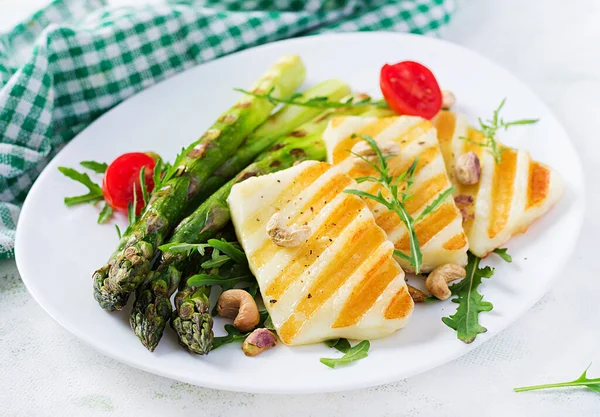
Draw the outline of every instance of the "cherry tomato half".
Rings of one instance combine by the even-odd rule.
[[[145,166],[144,176],[147,190],[149,194],[154,188],[153,173],[156,162],[152,157],[144,153],[136,152],[124,154],[115,159],[108,167],[105,173],[102,186],[103,194],[106,201],[115,211],[127,212],[129,203],[133,203],[133,187],[135,183],[137,200],[136,209],[136,214],[140,214],[143,208],[142,190],[139,179],[141,169]]]
[[[381,68],[380,77],[380,87],[384,97],[389,106],[399,114],[419,116],[427,119],[431,119],[441,110],[442,104],[442,94],[436,78],[428,68],[418,63],[410,61],[404,61],[392,65],[386,64]]]

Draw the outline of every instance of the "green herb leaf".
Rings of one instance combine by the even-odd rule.
[[[94,161],[84,161],[80,162],[81,167],[82,166],[97,173],[101,174],[105,173],[105,172],[108,167],[109,166],[105,163],[101,163]]]
[[[242,333],[231,324],[225,324],[224,328],[228,335],[224,336],[214,337],[213,342],[212,351],[226,344],[232,343],[236,341],[243,340],[251,333]]]
[[[154,189],[156,190],[160,184],[163,171],[164,167],[163,162],[161,158],[160,158],[156,160],[155,166],[153,172],[153,177]]]
[[[270,315],[268,315],[264,322],[264,327],[268,329],[269,330],[274,331],[276,330],[271,318]]]
[[[106,223],[112,216],[113,214],[113,210],[106,202],[99,214],[99,216],[97,222],[100,224]]]
[[[582,386],[587,388],[595,392],[600,392],[600,378],[590,379],[587,376],[587,372],[591,365],[591,363],[584,371],[580,377],[572,381],[547,384],[515,388],[514,391],[517,392],[522,392],[538,390],[554,388],[573,387],[578,387]]]
[[[379,179],[373,176],[361,177],[362,182],[369,181],[381,184],[392,195],[388,201],[380,191],[376,195],[360,190],[351,189],[343,191],[363,198],[371,199],[383,205],[391,211],[395,212],[408,230],[410,253],[408,254],[395,250],[393,254],[407,261],[413,267],[416,274],[420,273],[422,262],[422,254],[415,228],[416,223],[424,217],[438,209],[445,199],[452,194],[453,188],[446,190],[439,195],[423,210],[422,214],[415,219],[410,215],[406,209],[405,203],[414,196],[410,193],[411,188],[414,183],[415,172],[418,164],[418,157],[413,161],[407,171],[398,176],[391,176],[387,160],[393,155],[384,155],[374,139],[367,135],[358,135],[369,144],[377,156],[378,163],[374,163],[367,159],[352,152],[355,156],[360,158],[368,164],[379,174]],[[402,181],[406,184],[403,191],[399,193],[399,185]]]
[[[116,231],[118,235],[118,236],[119,241],[122,237],[122,234],[120,229],[118,225],[115,225]]]
[[[207,286],[218,285],[225,291],[233,288],[237,285],[250,285],[255,283],[255,278],[250,274],[227,278],[224,278],[215,274],[204,274],[202,273],[191,276],[187,281],[187,285],[196,287],[201,286]]]
[[[480,129],[484,136],[483,142],[476,142],[466,137],[460,137],[460,139],[465,140],[478,146],[483,147],[494,157],[496,164],[500,164],[502,159],[502,155],[507,148],[497,143],[496,139],[498,130],[502,129],[506,130],[512,126],[536,124],[540,119],[525,119],[507,122],[500,117],[500,112],[506,103],[506,99],[504,99],[495,111],[491,120],[483,121],[481,118],[479,119]]]
[[[244,252],[225,240],[209,239],[208,244],[222,252],[231,258],[235,262],[243,265],[247,265],[248,261]]]
[[[201,264],[201,268],[206,269],[218,268],[222,266],[231,260],[230,256],[224,255],[219,255],[217,257],[204,262]]]
[[[246,333],[242,333],[238,330],[231,324],[226,324],[224,328],[228,335],[224,336],[214,337],[212,350],[213,350],[226,344],[232,343],[240,340],[244,340],[251,332]],[[260,316],[260,321],[258,327],[264,327],[268,329],[273,331],[275,330],[273,326],[268,313],[265,309],[259,312]]]
[[[64,198],[64,202],[67,207],[71,207],[71,206],[80,204],[87,203],[95,204],[103,200],[103,196],[98,196],[89,192],[88,194],[79,196],[72,197],[68,197]]]
[[[333,339],[327,340],[324,342],[327,347],[331,348],[335,346],[339,341],[340,340],[338,337],[337,339]]]
[[[498,248],[493,251],[493,252],[499,256],[505,261],[509,263],[513,262],[512,261],[512,257],[507,252],[507,248]]]
[[[136,214],[137,200],[137,193],[136,188],[134,182],[133,186],[133,202],[128,203],[128,209],[127,213],[128,221],[128,226],[125,231],[123,235],[128,235],[131,231],[138,218]]]
[[[208,244],[199,244],[177,243],[170,243],[162,245],[157,248],[163,252],[182,253],[186,253],[188,257],[193,251],[197,250],[202,257],[205,253],[205,249],[212,246]]]
[[[344,338],[337,338],[339,339],[335,339],[329,340],[324,342],[328,347],[337,349],[339,351],[343,353],[347,353],[351,348],[351,346],[348,340]]]
[[[300,99],[302,95],[292,95],[289,99],[284,99],[273,96],[273,90],[272,90],[265,94],[260,94],[238,88],[234,88],[234,90],[254,97],[267,100],[273,104],[283,104],[300,106],[305,107],[309,107],[322,109],[335,108],[366,107],[371,106],[378,108],[390,108],[385,100],[373,101],[368,97],[363,100],[354,103],[353,100],[346,100],[345,102],[335,101],[329,101],[327,97],[315,97],[308,100],[304,100]]]
[[[345,354],[340,358],[321,358],[320,362],[329,367],[334,368],[348,364],[358,360],[366,358],[368,356],[368,352],[370,348],[370,344],[368,340],[364,340],[353,347],[347,350]]]
[[[145,208],[149,200],[149,197],[145,179],[145,166],[143,166],[140,171],[139,175],[139,179],[142,192],[143,209],[144,208]],[[135,183],[134,186],[135,188]]]
[[[483,300],[483,296],[478,292],[478,288],[482,281],[482,278],[490,278],[493,274],[494,270],[489,267],[479,268],[481,259],[469,252],[468,257],[468,263],[466,267],[466,276],[463,280],[449,287],[452,292],[452,294],[457,297],[451,300],[459,305],[458,306],[455,314],[449,317],[445,317],[441,320],[448,326],[457,331],[458,338],[464,342],[469,343],[473,342],[478,334],[486,332],[488,330],[479,324],[479,313],[491,311],[494,306],[489,302]]]
[[[96,203],[104,199],[101,187],[93,182],[86,173],[81,173],[71,168],[65,167],[58,167],[59,171],[64,175],[82,184],[88,188],[89,192],[88,194],[72,197],[67,197],[63,200],[66,206],[71,206],[84,203]]]
[[[456,188],[452,187],[442,192],[442,193],[437,196],[435,200],[423,210],[421,214],[415,219],[415,223],[416,222],[420,221],[428,215],[436,211],[443,202],[450,196],[451,196],[455,189]]]

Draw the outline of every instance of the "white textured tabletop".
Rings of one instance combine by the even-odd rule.
[[[532,87],[551,107],[568,130],[581,158],[587,181],[587,206],[584,228],[570,263],[553,288],[538,304],[504,332],[464,357],[427,373],[389,385],[343,393],[302,396],[276,396],[233,393],[199,388],[142,372],[107,358],[82,343],[53,321],[31,298],[22,284],[13,261],[0,261],[0,415],[13,416],[191,416],[322,416],[331,414],[349,416],[529,416],[600,416],[600,395],[581,389],[515,394],[511,389],[516,386],[575,379],[590,362],[595,362],[589,375],[600,376],[600,311],[599,305],[600,281],[595,264],[600,218],[596,215],[600,201],[600,136],[600,24],[600,0],[465,0],[443,37],[479,52],[508,69]],[[45,1],[41,0],[0,0],[0,30]]]

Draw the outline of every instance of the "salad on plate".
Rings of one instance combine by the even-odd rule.
[[[287,55],[279,59],[250,89],[235,88],[242,95],[197,141],[184,148],[173,162],[164,161],[158,154],[142,150],[121,155],[111,162],[82,161],[91,174],[60,166],[61,173],[87,186],[89,193],[64,199],[67,206],[89,203],[99,206],[98,223],[106,223],[114,216],[128,215],[129,227],[119,231],[115,253],[93,273],[93,298],[107,311],[122,310],[133,297],[130,318],[131,329],[147,349],[154,351],[169,323],[183,348],[200,356],[229,343],[240,343],[245,354],[253,357],[281,343],[293,346],[324,342],[344,355],[320,360],[332,369],[367,357],[371,340],[386,337],[409,324],[416,305],[453,299],[457,311],[441,320],[467,344],[487,329],[479,324],[479,314],[494,308],[479,290],[483,278],[491,278],[493,269],[480,263],[490,254],[512,261],[503,245],[515,234],[522,233],[560,199],[565,185],[555,170],[533,159],[527,151],[508,147],[498,140],[502,130],[537,123],[536,119],[505,121],[501,114],[506,101],[502,101],[491,117],[481,117],[474,126],[455,107],[456,98],[450,91],[441,89],[431,69],[411,60],[382,66],[379,77],[383,99],[372,98],[338,79],[327,80],[296,93],[307,72],[299,56]],[[229,319],[224,336],[215,336],[213,316]],[[102,176],[100,185],[89,175]]]

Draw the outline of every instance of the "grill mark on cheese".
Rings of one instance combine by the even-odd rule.
[[[385,311],[384,316],[387,319],[398,319],[407,317],[410,312],[412,311],[414,304],[409,294],[406,286],[402,286],[394,296]]]
[[[455,180],[453,180],[456,190],[455,195],[460,195],[471,196],[473,203],[459,207],[464,209],[464,211],[466,218],[463,223],[463,228],[466,234],[468,235],[473,225],[475,216],[475,203],[479,190],[481,181],[476,184],[470,185],[464,185]],[[464,142],[464,152],[475,152],[481,161],[483,148],[471,142],[481,143],[484,139],[483,133],[471,127],[468,127],[466,136],[471,141],[467,141],[460,139],[456,139]],[[451,173],[451,178],[454,178],[453,169]]]
[[[296,208],[294,213],[288,219],[284,219],[284,222],[289,225],[294,224],[303,224],[307,222],[329,202],[330,202],[347,187],[353,183],[352,179],[341,173],[334,173],[332,177],[308,200],[300,208]],[[262,245],[250,255],[258,267],[262,267],[267,262],[271,259],[280,248],[269,239],[265,239]],[[285,205],[287,199],[281,203]]]
[[[415,213],[422,207],[450,185],[444,172],[443,173],[433,177],[420,186],[410,191],[415,196],[405,203],[405,207],[409,214],[413,215]],[[377,224],[385,230],[389,234],[401,225],[402,223],[398,215],[395,212],[387,211],[375,217]]]
[[[411,126],[394,139],[392,140],[402,146],[405,146],[415,141],[420,138],[429,131],[432,127],[431,121],[426,120],[420,120],[415,124]]]
[[[346,173],[352,178],[356,178],[364,176],[369,176],[374,174],[375,170],[371,167],[367,165],[362,163],[356,163],[358,164],[353,164],[350,168]]]
[[[544,201],[548,194],[550,182],[550,171],[542,165],[536,162],[531,162],[529,169],[529,174],[527,198],[527,203],[526,207],[527,209]]]
[[[367,135],[373,137],[373,138],[397,121],[397,119],[393,117],[389,118],[378,118],[352,133],[358,135]],[[360,137],[352,137],[352,135],[343,139],[337,144],[332,157],[332,164],[337,164],[351,156],[350,151],[355,144],[362,140]]]
[[[271,206],[280,207],[286,204],[288,200],[292,200],[298,196],[302,191],[310,185],[331,168],[330,164],[324,163],[320,163],[316,164],[312,164],[304,170],[293,180],[292,185],[289,186],[278,195],[274,199],[270,204]],[[263,222],[259,221],[256,221],[256,217],[261,215],[260,211],[257,215],[248,216],[248,218],[241,227],[249,234],[254,233],[261,227],[264,227]],[[263,210],[263,212],[268,212],[268,210]]]
[[[441,111],[435,119],[434,124],[437,130],[438,141],[445,161],[450,161],[452,156],[452,140],[455,133],[456,125],[456,115],[449,111]]]
[[[494,238],[505,228],[508,221],[514,193],[514,187],[517,168],[517,152],[508,148],[503,152],[501,164],[495,164],[492,182],[492,193],[490,203],[490,221],[488,229],[488,234],[490,238]]]
[[[469,152],[473,152],[477,154],[480,158],[483,151],[483,146],[477,145],[484,142],[485,137],[483,133],[477,130],[470,126],[467,128],[467,132],[466,137],[470,140],[458,139],[464,142],[463,152],[465,153]],[[460,155],[456,155],[457,158]]]
[[[430,163],[440,154],[439,149],[436,145],[434,145],[420,152],[418,156],[418,160],[417,164],[415,168],[415,176],[424,168]],[[406,160],[397,165],[393,164],[393,160],[389,163],[390,169],[390,174],[393,176],[398,176],[407,171],[414,162],[414,158],[409,159],[411,160]]]
[[[386,209],[385,211],[376,217],[376,222],[388,235],[401,225],[402,223],[397,213]]]
[[[290,223],[304,224],[304,223],[309,221],[314,215],[314,213],[319,213],[322,208],[331,201],[346,188],[355,183],[350,177],[342,173],[337,173],[313,195],[310,198],[300,209],[297,209],[295,215],[291,216]]]
[[[337,116],[332,119],[331,122],[330,121],[332,127],[335,128],[339,126],[346,118],[345,116]]]
[[[467,245],[467,241],[466,236],[464,233],[460,233],[453,236],[446,242],[443,244],[443,248],[450,251],[455,250],[459,250],[463,248]]]
[[[359,198],[348,195],[332,212],[316,231],[308,240],[307,242],[301,245],[300,249],[291,262],[281,270],[268,287],[265,292],[266,296],[276,299],[280,298],[293,282],[297,280],[323,253],[332,243],[357,216],[364,206]],[[268,256],[269,259],[261,259],[257,261],[263,263],[269,260],[272,256]]]
[[[372,219],[363,222],[343,246],[338,251],[330,262],[324,266],[315,278],[308,291],[312,298],[303,298],[296,306],[295,310],[280,328],[279,335],[285,343],[290,343],[300,331],[304,325],[312,316],[350,277],[371,255],[386,239],[382,230],[374,226]]]
[[[416,224],[415,229],[420,246],[422,247],[438,233],[450,224],[457,217],[457,210],[453,204],[446,203],[442,205],[435,211]],[[403,251],[409,251],[410,245],[408,235],[405,234],[395,245],[396,249]]]
[[[377,195],[380,190],[386,199],[387,197],[388,199],[389,195],[383,192],[386,191],[382,185],[377,183],[368,183],[372,186],[370,188],[365,191],[367,192],[376,195]],[[363,200],[366,204],[369,209],[373,211],[375,208],[379,203],[372,199],[368,198],[363,198]],[[388,210],[385,207],[384,210]]]
[[[418,187],[410,189],[410,193],[414,196],[404,204],[406,209],[411,215],[416,212],[439,194],[450,186],[449,182],[445,173],[444,172],[429,179],[423,184]]]
[[[364,276],[362,280],[355,286],[331,328],[337,328],[355,325],[359,322],[364,315],[374,304],[385,289],[400,273],[400,269],[397,263],[393,259],[389,257],[390,253],[386,251],[369,270]]]

